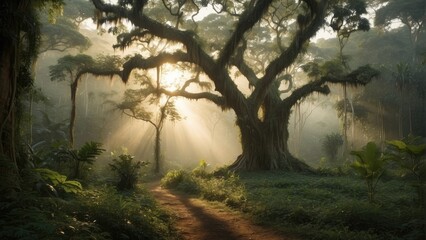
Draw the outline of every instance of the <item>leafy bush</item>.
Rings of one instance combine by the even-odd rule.
[[[343,144],[343,139],[341,135],[337,133],[334,133],[326,135],[322,143],[322,149],[326,155],[329,159],[332,164],[336,164],[336,159],[339,147],[341,147]]]
[[[206,161],[204,160],[200,160],[199,164],[194,170],[193,168],[192,174],[197,177],[204,177],[208,175],[207,171],[206,170],[206,169],[208,165]]]
[[[68,145],[64,145],[59,143],[58,145],[51,146],[50,153],[44,154],[50,158],[50,161],[57,164],[47,163],[44,164],[50,167],[56,167],[56,170],[59,170],[57,166],[50,166],[53,165],[58,165],[61,163],[66,163],[70,170],[69,176],[75,179],[82,179],[82,170],[84,165],[93,165],[93,164],[97,157],[105,151],[105,149],[102,149],[102,144],[95,142],[87,142],[79,149],[70,149]]]
[[[426,144],[422,142],[420,137],[410,136],[402,140],[395,140],[387,142],[389,146],[387,157],[397,163],[403,171],[404,175],[407,174],[411,174],[415,178],[412,182],[413,187],[416,189],[418,197],[418,201],[421,206],[426,207]]]
[[[166,188],[173,189],[177,189],[183,191],[187,193],[195,194],[199,192],[198,186],[193,176],[187,172],[183,170],[172,170],[168,172],[167,172],[165,176],[161,179],[161,186]]]
[[[67,211],[69,207],[77,206],[71,202],[62,200],[58,198],[52,198],[40,197],[30,192],[20,192],[15,202],[0,202],[0,239],[18,239],[22,240],[41,239],[111,239],[109,234],[101,230],[95,222],[78,220],[73,215],[75,209]]]
[[[160,209],[147,191],[143,189],[137,189],[130,194],[121,194],[111,187],[98,187],[94,189],[86,189],[66,201],[59,198],[40,197],[30,192],[20,192],[15,202],[0,202],[0,239],[22,240],[43,239],[143,239],[149,240],[153,239],[164,240],[179,239],[177,234],[172,227],[172,218]]]
[[[85,191],[78,199],[80,204],[71,209],[77,213],[76,218],[85,221],[96,222],[102,230],[107,232],[111,235],[113,239],[144,239],[148,240],[155,239],[177,239],[176,234],[171,223],[171,217],[158,208],[155,201],[146,190],[137,188],[131,193],[122,194],[113,188],[109,187],[102,187],[93,190]]]
[[[225,174],[223,170],[219,177],[206,172],[202,172],[197,168],[190,173],[183,170],[171,170],[165,175],[161,181],[162,187],[177,189],[192,194],[196,194],[205,199],[213,201],[222,201],[227,205],[233,207],[241,207],[245,202],[245,190],[237,175],[229,172]]]
[[[118,155],[118,159],[112,159],[113,163],[109,164],[111,168],[118,176],[119,180],[116,187],[120,190],[127,190],[134,189],[138,179],[140,168],[147,165],[147,162],[133,161],[134,157],[126,154]]]
[[[352,151],[351,154],[357,157],[351,166],[355,169],[362,178],[366,181],[369,201],[373,203],[377,185],[384,171],[385,161],[379,148],[374,142],[370,142],[360,151]]]
[[[83,189],[81,183],[77,181],[71,180],[67,180],[67,177],[56,172],[52,170],[44,168],[38,168],[33,170],[40,175],[42,182],[37,183],[36,185],[39,191],[43,189],[40,188],[44,186],[47,187],[51,186],[56,189],[55,190],[51,192],[57,192],[56,190],[60,190],[66,193],[77,193],[81,191]]]

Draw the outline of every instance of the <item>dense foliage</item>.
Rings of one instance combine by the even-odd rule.
[[[111,187],[97,186],[90,189],[85,189],[79,194],[65,199],[40,197],[35,192],[24,192],[20,194],[16,202],[1,202],[0,238],[5,239],[121,239],[179,239],[171,225],[172,221],[171,217],[158,207],[145,189],[139,188],[130,193],[119,193]]]

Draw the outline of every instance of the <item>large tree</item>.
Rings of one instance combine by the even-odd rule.
[[[310,169],[307,165],[293,157],[289,151],[287,143],[289,133],[287,128],[292,106],[301,99],[315,92],[326,94],[330,92],[328,83],[366,84],[377,72],[366,66],[344,76],[330,73],[294,89],[284,96],[280,92],[289,79],[284,76],[286,69],[290,67],[304,50],[308,42],[322,26],[329,10],[329,0],[279,1],[267,0],[227,1],[162,1],[162,3],[144,0],[125,1],[121,0],[115,5],[105,3],[101,0],[92,0],[99,12],[97,16],[98,24],[116,23],[123,19],[129,20],[134,26],[130,33],[119,34],[117,46],[126,47],[134,43],[144,44],[157,39],[163,39],[175,43],[175,47],[166,49],[155,55],[144,52],[129,58],[123,65],[123,70],[116,72],[126,83],[134,69],[149,69],[158,67],[166,63],[184,65],[203,72],[214,84],[214,91],[190,91],[186,88],[175,91],[162,90],[165,94],[193,99],[207,99],[225,110],[232,109],[236,115],[236,123],[241,133],[242,153],[230,167],[235,170],[284,169],[299,171]],[[208,5],[216,12],[209,16],[213,20],[226,19],[224,25],[215,25],[216,30],[221,30],[220,36],[227,37],[222,41],[213,40],[219,35],[203,34],[203,28],[197,25],[203,23],[202,19],[197,22],[196,18],[200,8]],[[250,91],[244,91],[236,82],[238,74],[248,82]],[[259,61],[249,61],[249,59],[262,59]],[[273,42],[276,47],[270,47]]]
[[[35,1],[25,0],[6,0],[0,2],[0,106],[0,137],[1,141],[0,146],[0,193],[1,197],[9,196],[9,193],[19,188],[19,164],[16,148],[19,142],[17,137],[18,133],[18,124],[20,96],[32,83],[32,66],[37,56],[37,48],[39,41],[40,33],[39,22],[36,9],[50,3],[50,9],[57,9],[61,7],[63,1],[57,0],[39,0]]]

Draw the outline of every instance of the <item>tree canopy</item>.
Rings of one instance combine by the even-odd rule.
[[[136,44],[143,46],[157,40],[167,41],[170,45],[157,54],[150,53],[141,48],[141,53],[130,57],[123,65],[123,69],[116,72],[126,83],[134,69],[145,70],[158,67],[166,63],[186,66],[194,71],[202,71],[214,85],[214,91],[189,92],[184,90],[172,92],[163,91],[164,94],[182,96],[191,99],[206,99],[225,109],[231,109],[237,114],[237,124],[241,132],[243,153],[231,167],[238,169],[271,169],[282,168],[303,170],[307,166],[290,156],[287,145],[288,134],[287,125],[292,106],[305,97],[314,92],[325,94],[330,92],[327,83],[363,85],[369,82],[371,78],[377,75],[377,71],[365,66],[345,75],[326,74],[292,90],[287,97],[282,96],[282,84],[291,80],[286,73],[305,50],[309,41],[323,25],[332,6],[328,0],[316,1],[306,0],[298,3],[293,1],[165,1],[158,3],[147,1],[120,1],[116,4],[108,4],[100,0],[92,0],[98,12],[97,19],[99,27],[106,23],[114,24],[110,31],[119,33],[116,46],[123,48]],[[209,5],[213,11],[206,18],[211,19],[213,23],[197,24],[202,21],[196,19],[200,9]],[[134,27],[128,32],[121,32],[119,27],[121,19],[128,19]],[[251,91],[243,91],[236,83],[237,76],[242,76],[247,82]],[[357,17],[365,13],[357,10],[363,6],[352,6]],[[365,28],[365,19],[360,17],[359,27]],[[209,30],[223,32],[213,36]],[[219,27],[213,25],[221,22],[226,24]],[[163,15],[154,14],[162,11],[169,14]],[[187,85],[198,83],[188,80]]]

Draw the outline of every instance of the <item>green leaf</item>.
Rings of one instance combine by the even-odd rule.
[[[65,192],[70,193],[77,193],[83,190],[81,183],[77,181],[69,180],[71,181],[66,181],[61,184],[60,186]]]
[[[388,144],[395,147],[400,150],[405,150],[407,146],[403,141],[397,140],[393,140],[391,141],[387,141]]]
[[[104,149],[102,149],[102,144],[97,142],[86,142],[80,149],[77,154],[78,156],[78,161],[86,162],[89,163],[93,163],[97,156],[101,154],[106,150]]]
[[[425,152],[426,148],[426,144],[423,144],[419,145],[406,145],[406,147],[409,153],[411,153],[415,155],[423,155]]]

